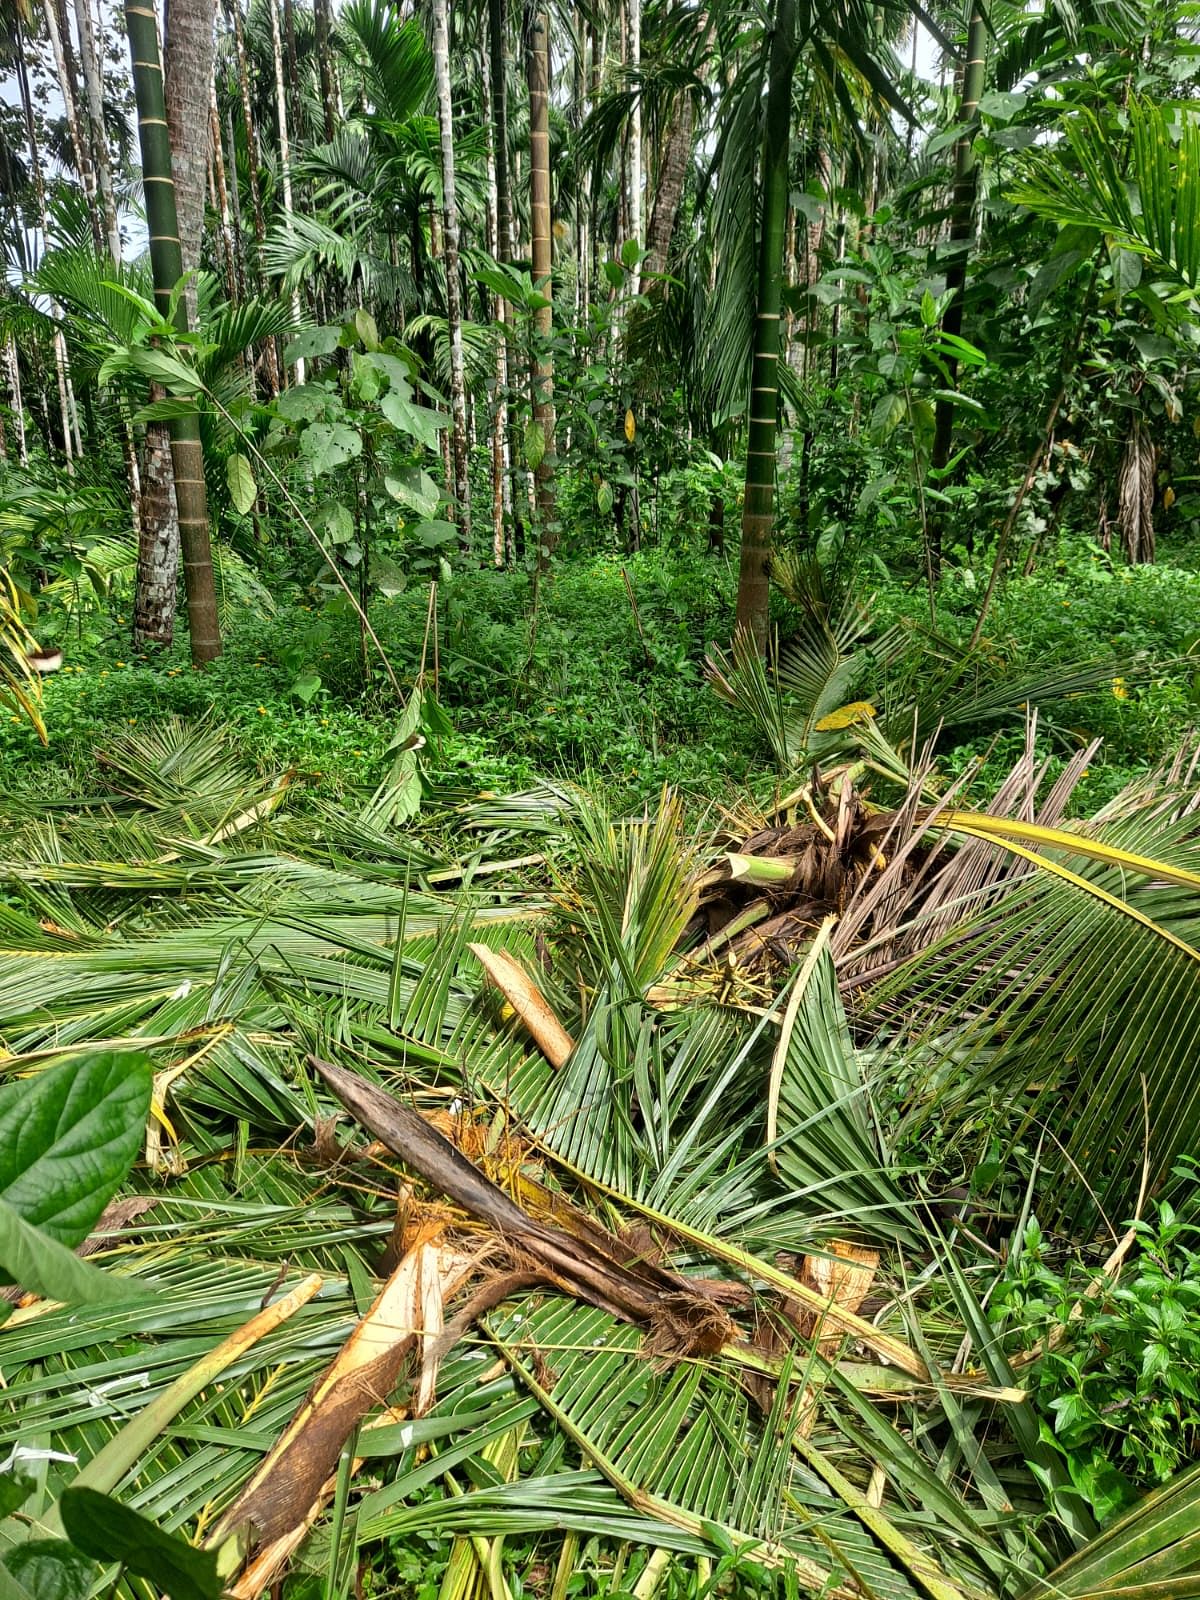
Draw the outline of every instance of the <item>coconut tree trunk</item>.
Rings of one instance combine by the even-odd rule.
[[[785,240],[789,189],[789,145],[792,84],[797,51],[795,0],[776,0],[769,54],[767,98],[762,159],[762,191],[757,302],[749,411],[749,429],[736,616],[739,627],[749,630],[761,648],[765,648],[768,628],[769,573],[773,532],[779,388],[778,371]]]
[[[170,314],[172,294],[183,274],[183,256],[177,212],[163,75],[160,64],[155,12],[144,0],[126,0],[125,11],[137,110],[155,300],[164,316]],[[174,418],[169,425],[174,485],[184,569],[193,662],[200,665],[218,656],[221,650],[211,552],[199,417],[195,411]],[[187,300],[179,295],[174,308],[174,324],[180,333],[188,332]],[[199,105],[208,104],[207,81]]]
[[[174,191],[183,273],[194,273],[200,264],[211,126],[207,110],[211,102],[214,60],[216,0],[166,0],[164,83]],[[196,293],[194,279],[187,288],[188,315],[195,319]]]
[[[547,10],[535,10],[529,19],[526,65],[529,96],[532,275],[546,303],[536,314],[535,323],[538,342],[533,378],[533,413],[542,430],[543,450],[535,470],[539,521],[539,566],[545,566],[557,542],[555,494],[553,474],[555,419],[553,392],[554,368],[550,343],[553,332],[552,283],[551,189],[549,154],[550,20]]]
[[[974,123],[984,88],[988,30],[982,7],[973,3],[967,33],[967,45],[957,122],[967,129],[956,142],[948,256],[945,280],[947,292],[952,295],[942,318],[942,331],[955,336],[962,335],[964,294],[967,282],[977,183],[977,162],[974,150]],[[936,402],[934,435],[930,457],[931,470],[935,475],[944,469],[951,458],[953,443],[954,403],[941,398]],[[941,527],[936,515],[929,519],[928,530],[930,570],[935,578],[939,572],[942,553]],[[946,357],[947,388],[954,389],[958,363],[952,354]]]
[[[103,112],[103,77],[97,27],[91,0],[74,0],[91,143],[104,237],[109,255],[114,264],[120,264],[122,251],[109,147]]]
[[[433,0],[433,50],[438,109],[444,215],[443,254],[446,288],[446,307],[450,349],[451,447],[457,525],[462,549],[469,550],[471,543],[471,508],[460,280],[459,275],[459,230],[456,200],[453,116],[450,77],[450,48],[447,0]]]

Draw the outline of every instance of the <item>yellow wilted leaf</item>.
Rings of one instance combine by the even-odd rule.
[[[1163,497],[1163,505],[1165,510],[1170,510],[1176,500],[1175,490],[1169,486],[1164,490]]]
[[[850,703],[830,713],[815,723],[815,731],[838,731],[873,718],[877,714],[875,706],[871,702],[859,701]]]
[[[633,444],[636,434],[636,424],[634,414],[631,408],[626,411],[624,423],[624,431],[627,442]]]

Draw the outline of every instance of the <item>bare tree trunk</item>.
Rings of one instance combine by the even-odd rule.
[[[168,424],[150,421],[146,427],[142,473],[141,523],[134,607],[134,639],[136,644],[170,644],[173,640],[179,565],[179,532]]]
[[[209,157],[211,123],[206,111],[211,101],[215,42],[215,0],[167,0],[164,59],[164,85],[183,273],[194,273],[199,265],[204,216],[205,186]],[[194,324],[196,312],[196,293],[194,279],[186,290],[189,318]]]
[[[103,112],[103,77],[96,22],[92,9],[93,0],[74,0],[92,147],[103,228],[109,255],[115,265],[121,262],[122,250],[108,141]]]
[[[24,53],[24,34],[19,24],[16,30],[16,50],[15,63],[19,97],[25,123],[38,217],[41,229],[43,249],[48,238],[49,224],[44,180],[32,98]],[[73,473],[73,448],[70,411],[66,383],[67,359],[65,341],[57,326],[52,338],[65,460],[68,473]],[[57,17],[51,25],[57,33]]]
[[[211,127],[210,118],[200,111],[211,102],[214,49],[215,0],[168,0],[164,44],[163,83],[182,272],[194,272],[199,264]],[[134,608],[134,642],[166,644],[173,640],[180,544],[180,532],[169,426],[152,423],[147,428],[141,474],[143,497]],[[190,321],[195,321],[197,298],[194,277],[184,291]]]
[[[438,107],[444,213],[444,260],[447,320],[450,344],[450,395],[451,399],[453,479],[460,544],[465,551],[471,546],[471,508],[460,280],[459,275],[459,233],[455,186],[455,167],[449,57],[450,46],[447,0],[433,0],[433,48]]]
[[[543,450],[535,472],[539,518],[539,568],[547,565],[558,538],[554,481],[554,451],[555,413],[553,396],[554,364],[550,343],[553,333],[551,195],[549,143],[550,51],[550,18],[548,10],[535,10],[529,20],[526,65],[529,93],[532,276],[546,303],[535,315],[539,346],[535,363],[533,403],[534,418],[541,425]]]

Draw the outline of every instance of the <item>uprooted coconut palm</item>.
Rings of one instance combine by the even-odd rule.
[[[1027,754],[983,811],[917,783],[886,803],[844,775],[795,797],[764,839],[741,829],[736,857],[789,862],[788,879],[750,886],[708,836],[692,837],[675,805],[629,824],[564,791],[469,807],[462,856],[443,861],[402,836],[356,832],[352,817],[288,817],[289,787],[248,773],[241,799],[220,737],[175,727],[95,808],[26,820],[9,835],[0,989],[7,1077],[58,1069],[103,1044],[151,1053],[154,1138],[132,1188],[149,1202],[92,1255],[117,1286],[153,1291],[114,1308],[27,1297],[0,1335],[7,1387],[0,1445],[45,1438],[54,1453],[21,1511],[0,1525],[0,1549],[52,1532],[71,1484],[103,1488],[216,1551],[228,1593],[260,1595],[285,1571],[341,1575],[354,1555],[415,1534],[447,1541],[445,1596],[506,1596],[505,1541],[551,1539],[562,1593],[585,1549],[626,1562],[626,1583],[647,1598],[673,1562],[784,1574],[809,1592],[891,1597],[1145,1592],[1164,1569],[1188,1577],[1200,1482],[1186,1479],[1100,1535],[1021,1389],[1022,1338],[984,1310],[990,1257],[972,1242],[1005,1226],[978,1189],[966,1232],[948,1160],[969,1170],[983,1108],[1048,1217],[1124,1220],[1168,1173],[1197,1097],[1196,763],[1183,761],[1085,823],[1062,820],[1079,761],[1054,779]],[[769,900],[791,923],[764,956],[750,949],[719,986],[703,909],[737,893]],[[536,857],[558,858],[552,908]],[[193,795],[170,791],[163,769],[191,774]],[[1105,1254],[1115,1275],[1133,1240]]]

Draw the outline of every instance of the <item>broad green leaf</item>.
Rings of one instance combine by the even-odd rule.
[[[418,524],[415,531],[422,543],[431,548],[447,543],[457,536],[457,530],[453,524],[443,519],[427,519]]]
[[[382,594],[389,597],[402,593],[407,583],[406,575],[398,563],[391,558],[383,555],[372,553],[370,560],[370,580]]]
[[[34,1478],[15,1471],[0,1472],[0,1520],[8,1516],[22,1505],[34,1490],[36,1486]]]
[[[29,1591],[24,1587],[8,1569],[4,1562],[0,1560],[0,1600],[34,1600]]]
[[[337,348],[341,331],[339,326],[321,326],[304,330],[288,343],[284,351],[284,361],[289,364],[331,354]]]
[[[997,121],[1006,122],[1023,110],[1029,97],[1023,92],[993,90],[985,93],[979,101],[979,109],[981,113]]]
[[[345,423],[316,421],[310,424],[300,438],[300,453],[309,460],[316,475],[327,474],[360,455],[362,450],[362,439],[357,430]]]
[[[1141,281],[1143,264],[1142,257],[1136,252],[1113,244],[1109,251],[1114,287],[1119,295],[1125,294],[1138,287]]]
[[[5,1566],[32,1600],[86,1600],[98,1575],[94,1561],[65,1540],[45,1539],[29,1541],[15,1546],[5,1555]]]
[[[74,1546],[103,1562],[119,1562],[131,1573],[148,1579],[174,1600],[219,1600],[222,1588],[215,1553],[193,1547],[181,1539],[160,1530],[153,1522],[111,1497],[87,1488],[74,1488],[65,1490],[59,1503],[63,1524]]]
[[[897,393],[890,393],[880,397],[873,410],[870,425],[870,432],[875,441],[882,442],[890,436],[904,416],[905,404],[903,396]]]
[[[317,513],[318,523],[333,544],[343,544],[348,542],[354,537],[354,523],[352,514],[348,507],[340,501],[329,500],[323,502]]]
[[[607,281],[612,288],[620,288],[624,280],[625,273],[619,261],[605,260],[602,265],[604,274]]]
[[[354,312],[353,323],[356,334],[368,352],[377,351],[380,343],[377,325],[371,313],[364,308],[360,308]]]
[[[598,486],[596,492],[597,507],[602,515],[607,515],[612,511],[614,500],[614,494],[612,486],[607,480],[602,480]]]
[[[0,1198],[16,1213],[64,1245],[74,1245],[83,1241],[138,1155],[150,1107],[152,1069],[149,1057],[141,1052],[104,1051],[69,1059],[28,1079],[11,1082],[0,1089]]]
[[[322,385],[315,383],[306,383],[283,391],[275,400],[275,408],[278,414],[292,421],[311,421],[324,416],[332,398],[331,391]]]
[[[430,409],[412,402],[399,393],[390,392],[381,399],[380,409],[385,417],[401,432],[416,439],[429,450],[437,449],[439,432],[448,425],[448,418]]]
[[[422,517],[432,517],[436,511],[440,500],[440,490],[432,478],[420,468],[410,467],[386,474],[384,481],[386,490],[392,498],[414,510]]]
[[[546,442],[544,429],[541,421],[537,418],[531,418],[526,425],[524,433],[524,451],[526,463],[531,471],[536,471],[545,456]]]
[[[412,393],[411,381],[414,375],[412,363],[400,356],[379,350],[370,352],[361,358],[363,365],[368,365],[385,379],[389,388],[406,399],[410,398]]]
[[[305,704],[309,704],[320,690],[322,686],[322,680],[320,675],[315,669],[308,667],[301,672],[292,683],[290,693]]]
[[[355,397],[363,403],[371,403],[383,392],[385,385],[384,375],[357,351],[351,353],[351,388]]]
[[[236,452],[227,458],[226,467],[227,480],[233,504],[239,513],[246,516],[253,509],[257,496],[257,485],[249,462],[245,456]]]
[[[88,1304],[146,1298],[146,1290],[128,1280],[101,1271],[23,1219],[7,1202],[0,1200],[0,1282],[15,1282],[28,1292],[68,1304]]]
[[[621,253],[622,265],[631,270],[636,267],[641,257],[642,252],[636,239],[632,238],[626,240],[622,246]]]

